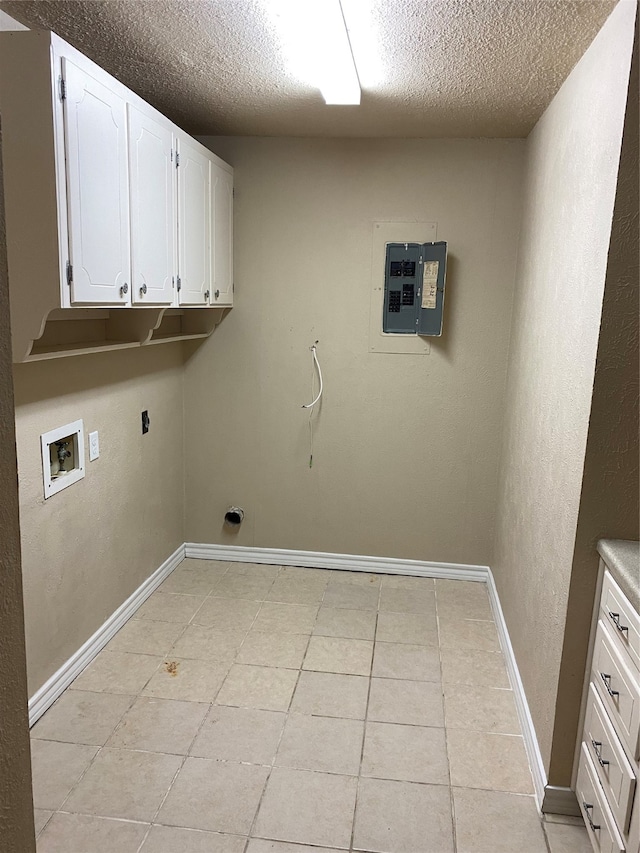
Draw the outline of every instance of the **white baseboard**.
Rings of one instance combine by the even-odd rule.
[[[83,645],[80,649],[65,662],[59,669],[34,695],[29,701],[29,721],[32,726],[102,649],[107,643],[138,609],[151,594],[185,557],[185,547],[183,543],[154,573],[138,587],[135,591],[103,624]]]
[[[547,783],[547,776],[538,743],[536,734],[516,660],[492,572],[489,569],[487,579],[488,591],[501,646],[513,691],[520,723],[523,734],[525,748],[532,774],[534,786],[534,791],[538,809],[542,811]]]
[[[486,582],[489,572],[489,566],[419,561],[333,553],[193,543],[185,543],[185,554],[187,558],[297,566],[328,569],[410,575],[481,582]]]

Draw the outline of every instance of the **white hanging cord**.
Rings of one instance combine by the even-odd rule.
[[[312,352],[312,369],[311,396],[314,396],[315,382],[315,369],[317,368],[320,384],[319,391],[311,403],[303,405],[302,408],[309,410],[309,419],[308,423],[309,427],[310,454],[309,459],[309,469],[313,464],[313,408],[319,401],[322,395],[323,389],[323,383],[322,374],[316,351],[317,340],[314,345],[310,348]]]
[[[309,409],[313,408],[320,399],[322,395],[323,391],[323,381],[322,374],[316,351],[316,343],[311,348],[313,360],[317,368],[319,379],[320,384],[319,391],[316,397],[310,404],[306,404],[302,406],[302,408]]]
[[[309,432],[309,467],[311,470],[313,463],[313,408],[309,408],[308,424]],[[312,370],[311,394],[313,397],[315,386],[315,369]]]

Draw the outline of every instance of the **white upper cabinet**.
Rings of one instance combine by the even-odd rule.
[[[201,147],[184,136],[180,136],[178,144],[179,167],[178,171],[178,255],[179,285],[178,300],[180,305],[203,305],[208,303],[211,287],[211,263],[210,256],[212,240],[211,225],[211,202],[209,172],[209,158],[202,152]]]
[[[10,293],[13,361],[23,362],[207,336],[224,316],[233,299],[232,241],[233,169],[129,89],[51,31],[0,32],[0,105],[7,257]]]
[[[224,167],[211,160],[211,190],[213,225],[212,264],[212,284],[210,300],[212,305],[233,306],[233,174],[228,167]]]
[[[124,99],[82,68],[63,57],[62,72],[66,93],[63,107],[67,186],[71,303],[79,304],[125,305],[130,303],[130,250],[127,160],[126,105]]]
[[[176,260],[176,188],[175,139],[171,126],[161,123],[146,113],[128,104],[129,134],[129,157],[132,251],[132,302],[137,305],[170,305],[173,301],[177,265]]]

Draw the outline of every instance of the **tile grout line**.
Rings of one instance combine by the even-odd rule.
[[[137,853],[139,853],[146,841],[150,833],[156,819],[161,809],[169,795],[178,776],[185,764],[190,751],[196,738],[200,732],[208,715],[214,701],[223,683],[224,678],[215,692],[214,700],[209,704],[209,708],[205,713],[195,735],[194,735],[184,756],[182,756],[182,760],[172,779],[153,816],[149,823],[149,827],[142,840],[138,848]],[[172,648],[184,634],[189,626],[194,624],[193,620],[200,611],[211,594],[215,584],[203,600],[201,604],[192,615],[179,636],[173,644]],[[230,569],[229,565],[219,579],[225,576]],[[143,693],[140,690],[139,697]],[[169,655],[172,652],[170,648]]]
[[[89,762],[87,766],[84,770],[80,775],[67,794],[58,808],[52,811],[52,813],[49,818],[45,823],[38,834],[38,838],[43,832],[49,822],[50,822],[53,815],[59,812],[63,812],[63,807],[68,801],[71,796],[77,788],[95,762],[98,757],[106,747],[106,744],[113,735],[118,728],[122,721],[124,717],[131,709],[135,703],[137,699],[141,697],[142,692],[149,682],[153,676],[157,673],[160,668],[161,664],[158,664],[158,666],[140,689],[137,694],[111,694],[114,695],[122,695],[129,696],[131,700],[128,706],[125,708],[115,724],[113,729],[107,737],[102,745],[97,745],[97,749],[95,754]],[[210,595],[206,595],[201,605],[196,610],[189,621],[185,626],[183,630],[180,635],[181,636],[189,625],[190,625],[193,619],[204,603],[204,602]],[[94,692],[100,695],[109,695],[108,691],[85,691],[88,692]],[[150,825],[148,832],[146,833],[142,843],[143,843],[147,836],[150,830],[151,826]],[[93,815],[91,816],[96,817],[101,817],[106,818],[109,816]],[[77,745],[96,746],[95,744],[79,744]],[[224,574],[226,574],[229,570],[231,565],[230,563]],[[176,776],[170,785],[169,790],[171,789]],[[73,689],[72,686],[73,682],[67,689]],[[71,814],[77,814],[74,812],[68,812]],[[147,823],[145,822],[140,820],[140,823]],[[137,620],[140,621],[146,621],[144,620]],[[66,693],[66,689],[63,694]],[[152,621],[157,621],[155,620],[149,620]],[[154,657],[156,655],[151,655]],[[33,739],[38,739],[37,737]],[[206,713],[205,718],[206,720]]]
[[[442,655],[439,608],[438,603],[438,590],[437,585],[434,580],[434,587],[438,644],[438,654],[441,678],[441,694],[443,713],[445,748],[447,759],[447,770],[449,781],[449,789],[450,809],[452,833],[452,844],[454,853],[456,853],[458,847],[455,814],[455,807],[453,787],[451,773],[451,768],[449,742],[447,726],[446,707],[444,692],[444,684],[442,666]]]
[[[547,834],[545,822],[541,820],[542,826],[542,832],[547,852],[548,853],[553,853],[551,846],[550,841]]]
[[[287,724],[290,718],[291,707],[300,679],[304,662],[310,643],[313,632],[314,623],[308,638],[304,653],[298,669],[298,674],[295,685],[290,697],[280,735],[274,751],[270,769],[265,780],[260,798],[249,830],[244,848],[245,853],[253,836],[254,831],[272,773],[275,766],[278,751],[282,741]],[[326,587],[322,597],[321,604],[317,607],[316,618],[326,594]],[[280,574],[284,567],[281,567]]]
[[[382,593],[383,581],[382,578],[378,590],[378,599],[376,611],[374,632],[371,658],[367,689],[367,696],[364,713],[362,742],[359,766],[356,784],[356,791],[349,849],[350,851],[354,851],[356,820],[361,779],[362,779],[362,766],[363,762],[367,731],[370,696],[371,692],[378,625]]]
[[[201,731],[226,678],[226,675],[221,681],[212,699],[208,704],[209,706],[192,738],[179,766],[175,773],[150,822],[149,827],[142,840],[136,852],[139,853],[146,841],[157,818],[173,787],[178,776],[184,767],[194,743]],[[198,608],[185,627],[185,632],[189,625],[193,624],[193,620],[201,608]],[[211,594],[210,592],[205,598],[201,606],[202,607]],[[222,577],[226,575],[230,568],[230,565],[227,570]]]
[[[122,713],[111,732],[105,740],[103,744],[98,746],[95,754],[68,793],[58,808],[54,812],[62,811],[63,807],[71,796],[105,747],[106,743],[113,734],[115,730],[122,720],[124,716],[131,708],[135,701],[136,697],[129,694],[117,694],[130,696],[131,701],[126,709]],[[96,746],[94,743],[87,746]]]
[[[83,772],[76,781],[67,794],[58,808],[52,812],[52,814],[41,829],[38,836],[42,833],[54,814],[58,812],[62,812],[64,806],[72,795],[95,762],[98,757],[106,747],[106,744],[116,731],[122,722],[123,718],[131,709],[151,679],[158,671],[161,665],[159,663],[155,670],[140,689],[137,694],[110,694],[113,695],[125,695],[130,696],[131,700],[127,708],[125,708],[115,724],[113,729],[107,737],[102,745],[98,745],[97,751]],[[84,691],[87,692],[93,692],[99,695],[111,695],[106,691]],[[72,689],[73,681],[67,689]],[[181,636],[187,626],[186,625],[180,635]],[[93,743],[87,746],[95,746]],[[109,644],[103,649],[106,650]],[[80,692],[77,688],[75,692]],[[56,742],[67,743],[63,741]],[[98,816],[102,818],[107,816]],[[62,695],[67,692],[65,690]],[[156,655],[149,655],[154,657]],[[36,736],[34,739],[38,739]]]

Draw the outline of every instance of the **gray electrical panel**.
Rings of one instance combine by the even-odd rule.
[[[383,332],[394,334],[415,334],[427,336],[440,336],[442,331],[446,266],[447,242],[429,243],[389,243],[386,248]]]

